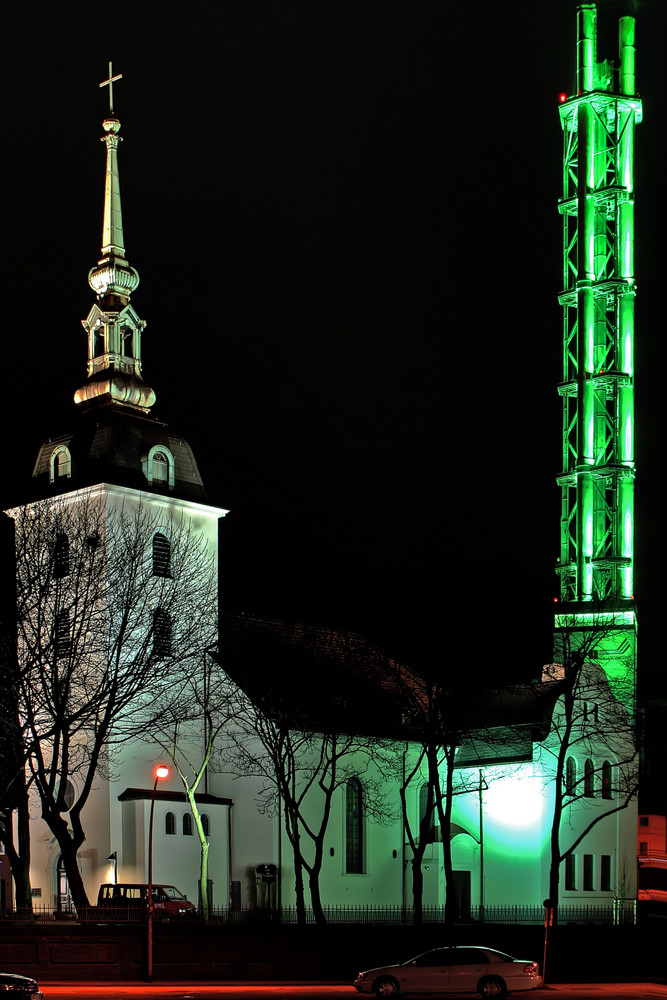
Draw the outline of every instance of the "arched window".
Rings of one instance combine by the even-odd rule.
[[[426,782],[421,785],[419,792],[419,809],[420,831],[421,829],[421,824],[425,817],[428,807],[428,802],[429,784]],[[432,843],[436,840],[435,831],[435,818],[434,809],[432,804],[428,834],[425,843]]]
[[[345,872],[351,874],[359,874],[364,872],[364,828],[363,805],[363,792],[361,783],[358,778],[354,777],[347,782],[345,792],[346,799],[345,826]]]
[[[56,578],[62,578],[67,576],[70,571],[69,548],[69,541],[66,534],[61,532],[56,535],[53,553],[53,576]]]
[[[192,820],[192,816],[188,813],[184,813],[182,820],[182,832],[184,836],[192,836],[193,831]]]
[[[71,648],[70,615],[69,610],[65,609],[56,613],[55,620],[54,638],[56,659],[63,659],[69,655]]]
[[[571,795],[575,794],[577,779],[577,771],[576,762],[573,757],[569,757],[566,761],[565,788],[566,794]]]
[[[169,614],[161,609],[157,609],[153,615],[153,653],[157,658],[163,658],[171,655],[172,645],[172,627],[171,618]]]
[[[589,757],[585,762],[584,769],[584,795],[587,797],[594,797],[595,792],[594,785],[594,766],[592,761]]]
[[[164,534],[156,533],[153,539],[153,576],[168,578],[171,576],[170,564],[171,548],[169,540]]]
[[[608,800],[612,799],[612,764],[608,761],[604,761],[602,766],[601,779],[601,788],[602,798]]]
[[[165,835],[175,835],[176,831],[175,816],[173,812],[167,812],[165,816]]]
[[[123,355],[128,358],[134,358],[134,332],[131,327],[125,326],[122,327],[120,332],[121,336],[121,350]]]
[[[210,823],[209,818],[207,814],[201,814],[201,822],[204,835],[208,837],[210,834]]]
[[[71,455],[69,449],[65,446],[61,445],[54,449],[51,455],[50,468],[50,482],[52,483],[56,480],[62,478],[71,478]]]

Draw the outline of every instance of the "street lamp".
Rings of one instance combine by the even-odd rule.
[[[117,875],[118,873],[118,866],[117,851],[113,851],[106,859],[108,863],[113,863],[114,869],[114,884],[117,885],[118,881]]]
[[[148,929],[147,970],[147,981],[151,983],[153,975],[153,897],[152,870],[152,852],[154,809],[157,786],[159,781],[169,777],[169,767],[160,764],[155,770],[155,779],[152,791],[149,827],[148,854],[148,913],[147,917]]]

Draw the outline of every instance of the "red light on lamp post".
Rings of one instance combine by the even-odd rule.
[[[158,782],[168,777],[170,769],[165,765],[158,765],[155,770],[155,779],[152,792],[149,826],[148,855],[148,912],[147,917],[148,931],[147,954],[147,981],[151,983],[153,975],[153,893],[152,866],[152,853],[154,810],[156,793]]]

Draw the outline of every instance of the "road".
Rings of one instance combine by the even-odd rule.
[[[90,984],[45,983],[41,985],[45,1000],[261,1000],[277,997],[292,997],[296,1000],[325,1000],[331,998],[352,1000],[359,995],[349,985],[333,984],[248,984],[244,983],[225,985],[154,984],[150,985],[133,984],[103,985]],[[667,985],[625,983],[621,984],[559,984],[527,993],[515,993],[514,997],[523,997],[527,1000],[602,1000],[607,997],[616,1000],[645,1000],[667,999]]]

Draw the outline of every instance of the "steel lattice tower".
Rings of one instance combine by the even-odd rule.
[[[563,192],[559,207],[563,222],[563,290],[558,299],[563,309],[563,375],[558,390],[563,402],[563,468],[558,480],[562,492],[560,557],[557,566],[560,582],[561,611],[556,617],[556,627],[590,627],[592,616],[613,615],[614,627],[600,657],[613,684],[634,675],[636,623],[634,605],[634,312],[635,294],[634,255],[634,131],[641,118],[641,102],[635,95],[635,21],[631,16],[619,20],[619,65],[597,60],[597,11],[594,3],[581,4],[577,12],[577,79],[575,96],[561,98],[560,119],[564,137]]]

